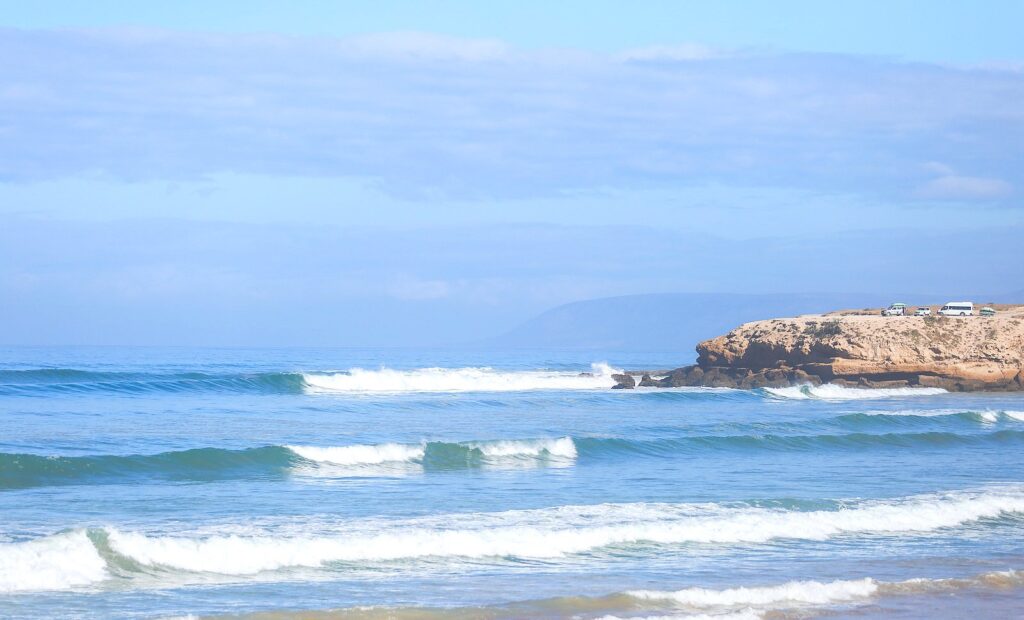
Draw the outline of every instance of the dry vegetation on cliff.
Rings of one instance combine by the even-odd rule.
[[[956,390],[1024,390],[1024,306],[1001,306],[996,316],[988,317],[885,317],[858,310],[751,322],[698,345],[698,365],[677,369],[660,381],[649,380],[646,384],[666,386],[697,385],[755,387],[824,382],[867,387],[927,386]]]

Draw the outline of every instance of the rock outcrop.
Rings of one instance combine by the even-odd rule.
[[[612,379],[616,381],[616,385],[612,389],[632,389],[636,387],[636,382],[633,376],[627,373],[628,374],[611,374]]]
[[[749,388],[831,383],[853,387],[939,387],[952,391],[1024,391],[1024,306],[1002,307],[995,317],[890,317],[851,313],[832,313],[746,323],[724,335],[699,343],[697,365],[679,368],[658,379],[644,378],[640,384],[666,387],[697,386]]]

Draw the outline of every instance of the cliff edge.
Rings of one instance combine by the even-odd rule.
[[[646,373],[638,385],[663,387],[698,386],[752,388],[804,384],[832,383],[854,387],[938,387],[953,391],[1024,391],[1024,306],[999,306],[996,316],[942,317],[888,317],[852,311],[751,322],[697,345],[697,365],[679,368],[657,379]]]

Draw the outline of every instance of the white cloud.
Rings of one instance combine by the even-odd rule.
[[[676,188],[703,184],[905,196],[908,185],[920,187],[921,195],[997,196],[1024,182],[1018,147],[1024,140],[1024,74],[1014,71],[973,70],[839,55],[727,54],[695,44],[649,48],[611,56],[568,50],[522,51],[493,40],[461,39],[421,33],[396,33],[341,39],[138,31],[0,31],[0,84],[9,85],[0,95],[0,180],[53,179],[94,172],[122,180],[193,179],[220,173],[345,178],[370,181],[390,194],[403,197],[530,198],[590,189]],[[983,170],[978,177],[933,170],[923,175],[918,162],[939,158],[952,170]],[[660,59],[679,62],[626,62],[622,60]]]
[[[939,176],[928,181],[921,185],[915,193],[922,198],[940,200],[992,200],[1006,197],[1012,193],[1014,187],[1009,182],[996,178],[962,175],[957,173],[955,169],[948,165],[938,162],[930,162],[925,165],[925,169]]]
[[[503,42],[493,39],[473,39],[449,37],[430,33],[416,32],[396,32],[365,35],[344,40],[340,45],[341,49],[357,54],[372,57],[392,57],[413,60],[455,60],[469,62],[479,62],[497,60],[510,55],[510,48]]]
[[[726,53],[721,50],[697,43],[686,43],[677,45],[652,46],[632,49],[618,54],[618,58],[623,61],[693,61],[724,57]]]
[[[994,199],[1008,196],[1012,191],[1012,185],[1003,180],[991,178],[963,176],[946,176],[928,182],[919,190],[919,195],[927,198],[946,199]]]
[[[390,296],[399,300],[412,301],[418,301],[442,299],[448,296],[450,292],[450,286],[445,280],[419,280],[407,278],[402,278],[388,286],[387,292]]]

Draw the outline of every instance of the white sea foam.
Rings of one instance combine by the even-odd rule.
[[[666,600],[691,608],[739,607],[754,606],[758,607],[801,604],[821,605],[872,597],[878,590],[878,584],[872,579],[866,578],[857,580],[836,581],[825,583],[813,581],[793,581],[778,586],[758,587],[743,587],[720,590],[701,588],[691,588],[675,591],[655,591],[643,590],[626,592],[631,596],[642,599]]]
[[[907,409],[905,410],[886,410],[864,411],[865,415],[875,416],[914,417],[941,417],[967,415],[984,424],[992,424],[1002,421],[1024,421],[1024,411],[995,410],[972,411],[961,409]]]
[[[652,591],[648,590],[630,591],[624,594],[638,599],[641,606],[645,600],[672,604],[671,615],[655,616],[651,618],[761,618],[774,612],[811,607],[827,607],[835,605],[864,603],[880,596],[897,596],[982,587],[1004,588],[1024,586],[1024,571],[1009,570],[982,574],[973,577],[937,579],[918,578],[897,582],[880,582],[870,578],[826,582],[810,581],[792,581],[780,585],[740,587],[724,589],[690,588],[674,591]],[[684,612],[703,612],[689,617],[678,613]]]
[[[0,592],[36,591],[41,590],[60,590],[97,583],[107,578],[106,564],[84,530],[75,530],[24,542],[0,544]]]
[[[423,458],[425,451],[425,445],[412,445],[391,443],[372,445],[355,445],[331,447],[322,447],[289,445],[285,447],[305,459],[322,463],[347,466],[358,465],[374,465],[388,463],[417,461]]]
[[[980,412],[977,412],[977,416],[980,421],[985,424],[994,424],[999,421],[999,416],[998,412],[990,411],[984,411]]]
[[[809,399],[832,400],[856,400],[945,394],[946,390],[939,388],[852,388],[831,384],[817,386],[806,385],[781,388],[765,388],[765,391],[774,396],[781,398],[802,400]]]
[[[865,415],[872,416],[917,417],[940,417],[953,416],[968,413],[968,411],[960,409],[902,409],[900,410],[871,410],[860,412]]]
[[[475,531],[463,530],[406,531],[400,534],[363,537],[335,537],[275,538],[235,535],[198,538],[149,536],[107,528],[106,533],[113,551],[142,564],[189,571],[244,576],[288,566],[316,567],[331,561],[411,557],[397,546],[406,543],[415,543],[412,555],[432,548],[434,556],[488,555],[498,548],[516,549],[515,536],[534,537],[537,525],[489,531],[486,526],[489,521],[533,515],[537,521],[553,521],[564,513],[587,522],[605,512],[615,521],[634,519],[639,515],[666,514],[679,510],[670,506],[624,505],[620,506],[571,507],[503,513],[454,516],[456,522],[482,521],[485,526]],[[1024,571],[1009,570],[962,578],[930,579],[917,578],[898,582],[879,582],[869,578],[833,582],[795,581],[779,585],[740,587],[723,589],[689,588],[673,591],[633,591],[624,593],[635,599],[673,605],[653,618],[727,618],[734,619],[758,618],[773,611],[801,607],[851,603],[877,596],[893,596],[982,587],[1015,588],[1024,586]],[[82,529],[29,541],[0,545],[0,592],[64,590],[96,584],[108,578],[104,560]],[[591,532],[590,543],[597,542],[602,536]],[[463,545],[448,552],[443,549],[449,544]],[[481,550],[465,552],[466,548],[482,546]],[[525,545],[536,545],[536,540],[526,540]],[[182,574],[172,579],[182,584]]]
[[[303,374],[308,391],[330,393],[394,393],[417,392],[495,392],[549,390],[589,390],[610,388],[616,384],[611,375],[621,371],[603,363],[592,364],[592,372],[586,373],[559,371],[501,371],[484,367],[448,368],[425,368],[410,370],[397,370],[384,368],[377,370],[354,368],[344,373],[324,374]]]
[[[1024,571],[1018,570],[1008,570],[990,572],[966,578],[952,578],[938,579],[914,578],[899,582],[879,583],[879,593],[888,595],[914,594],[983,587],[1006,588],[1018,588],[1024,585]]]
[[[864,502],[852,509],[807,512],[753,508],[724,508],[713,505],[657,505],[635,504],[553,508],[528,511],[450,515],[435,521],[393,522],[366,529],[320,535],[281,536],[270,532],[253,536],[153,537],[137,533],[109,530],[111,548],[141,563],[188,570],[240,575],[293,566],[317,567],[330,562],[388,561],[429,557],[498,557],[555,558],[614,545],[701,543],[758,543],[778,539],[821,540],[846,535],[923,533],[963,525],[979,519],[1024,512],[1024,492],[993,492],[908,498],[894,501]]]
[[[564,459],[576,459],[577,451],[574,441],[570,436],[556,439],[522,440],[504,440],[489,442],[475,442],[467,445],[480,450],[485,458],[493,459],[532,457],[542,457],[547,456]]]
[[[351,467],[396,464],[422,464],[430,445],[424,442],[419,444],[402,444],[394,443],[325,447],[289,445],[285,447],[305,459],[318,463]],[[574,460],[577,456],[576,446],[571,436],[561,438],[472,442],[448,445],[459,446],[466,450],[477,450],[487,463],[499,465],[513,461],[522,462],[528,459],[536,462],[553,460],[563,462]]]
[[[611,615],[602,616],[596,620],[760,620],[764,617],[764,613],[753,609],[746,609],[738,611],[722,614],[681,614],[675,613],[662,615],[637,617],[637,616],[622,617]]]

